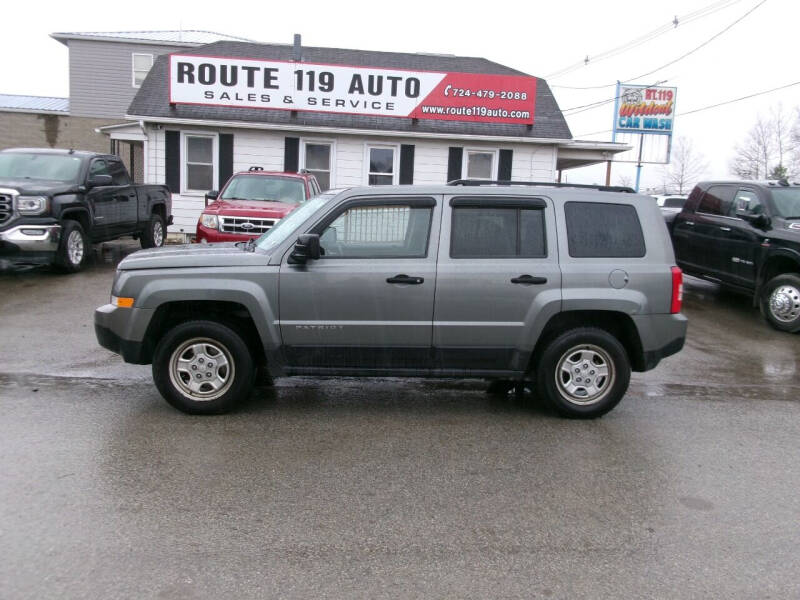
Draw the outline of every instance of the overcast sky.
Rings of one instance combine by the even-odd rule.
[[[701,45],[756,7],[751,14],[688,57],[635,82],[649,84],[664,80],[678,89],[675,134],[688,137],[709,162],[708,177],[731,177],[728,166],[735,144],[743,138],[759,114],[766,115],[781,102],[786,111],[800,106],[800,86],[683,117],[680,113],[799,81],[797,42],[800,2],[793,0],[681,0],[662,2],[560,0],[556,2],[476,2],[442,3],[408,0],[391,5],[349,1],[259,2],[229,1],[205,7],[197,2],[139,0],[132,5],[103,2],[17,2],[7,14],[0,42],[0,93],[68,96],[68,56],[66,47],[49,37],[51,32],[186,29],[211,30],[266,42],[291,43],[294,32],[302,35],[304,45],[391,51],[444,53],[483,57],[548,80],[562,110],[614,97],[614,87],[578,91],[556,86],[602,86],[652,71]],[[587,134],[612,128],[613,103],[568,117],[574,138],[610,141],[612,133]],[[682,23],[650,41],[601,61],[591,59],[670,23],[677,15]],[[603,182],[606,168],[598,166],[568,172],[568,181]],[[661,182],[661,167],[646,165],[642,175],[643,187]],[[631,165],[615,165],[612,180],[618,184],[621,176],[634,177]],[[706,7],[718,10],[690,22],[680,19]],[[589,56],[589,63],[563,75],[555,75]]]

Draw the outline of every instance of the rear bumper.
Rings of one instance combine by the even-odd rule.
[[[683,348],[688,327],[688,320],[683,314],[663,314],[659,315],[633,316],[633,319],[638,331],[643,351],[643,362],[641,370],[646,371],[655,368],[661,360],[678,352]]]

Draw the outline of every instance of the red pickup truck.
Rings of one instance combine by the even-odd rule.
[[[302,203],[322,192],[314,175],[306,172],[294,173],[264,171],[259,167],[252,167],[247,171],[233,174],[220,192],[211,191],[206,194],[206,207],[200,215],[197,226],[196,242],[219,242],[242,241],[259,236]]]

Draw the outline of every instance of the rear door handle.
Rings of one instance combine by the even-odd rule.
[[[512,278],[510,283],[517,284],[525,284],[529,285],[533,284],[537,285],[546,284],[548,279],[545,277],[536,277],[529,275],[525,274],[518,277]]]
[[[692,221],[685,221],[685,224],[689,226],[693,226],[696,224]]]
[[[420,277],[411,277],[405,274],[399,274],[393,277],[387,278],[386,282],[392,284],[409,284],[416,285],[424,283],[424,278]]]
[[[720,228],[722,231],[729,232],[731,231],[731,229],[730,227],[720,226]]]

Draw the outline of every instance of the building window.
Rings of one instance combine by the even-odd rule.
[[[208,135],[186,134],[184,147],[185,165],[185,191],[190,192],[205,192],[214,189],[215,173],[215,156],[216,136]]]
[[[152,54],[146,54],[134,53],[132,56],[132,74],[133,87],[137,88],[140,87],[145,78],[152,66],[154,58]]]
[[[303,152],[300,154],[303,161],[302,169],[303,168],[315,176],[323,192],[331,188],[331,181],[333,145],[329,142],[308,141],[303,143]]]
[[[496,153],[491,151],[477,151],[467,150],[464,154],[464,159],[465,163],[463,171],[468,179],[475,179],[492,180],[496,179]]]
[[[391,146],[367,146],[367,160],[368,170],[367,185],[391,185],[396,183],[396,177],[397,171],[396,164],[397,152],[395,147]]]

